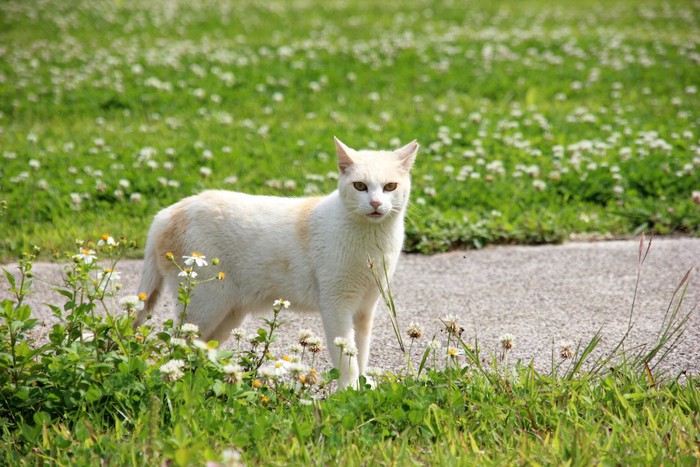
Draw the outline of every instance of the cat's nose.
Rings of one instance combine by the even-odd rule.
[[[381,205],[382,203],[379,201],[372,201],[369,203],[375,210],[378,209]]]

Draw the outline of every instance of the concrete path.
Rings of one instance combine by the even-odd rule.
[[[508,333],[513,336],[514,347],[509,355],[510,362],[520,359],[527,363],[532,360],[538,369],[546,371],[551,368],[552,349],[558,354],[558,341],[568,340],[585,344],[602,327],[602,349],[611,349],[626,332],[637,276],[639,240],[630,240],[539,246],[510,246],[447,253],[431,256],[405,255],[401,258],[392,286],[402,330],[412,321],[422,323],[426,335],[414,346],[415,362],[432,335],[445,343],[445,336],[439,318],[447,314],[457,315],[465,336],[471,339],[476,336],[485,355],[499,352],[499,336]],[[688,270],[695,266],[682,310],[685,314],[692,310],[683,341],[659,368],[673,375],[685,370],[700,375],[700,270],[700,239],[659,239],[653,240],[650,252],[641,270],[641,277],[633,318],[635,323],[626,348],[655,341],[674,291]],[[380,307],[376,317],[370,365],[396,371],[404,367],[386,308]],[[285,317],[275,352],[284,353],[294,341],[300,328],[310,328],[323,337],[319,316],[289,312]],[[136,293],[142,261],[121,261],[117,269],[122,272],[123,294]],[[28,299],[37,314],[49,325],[52,315],[43,304],[50,300],[58,301],[48,286],[36,283],[37,292]],[[49,263],[35,264],[35,274],[40,277],[60,278],[61,266]],[[158,305],[156,322],[173,316],[174,300],[169,298]],[[249,317],[245,327],[252,333],[260,322],[254,317]],[[7,270],[16,271],[16,265],[4,265]],[[3,284],[0,299],[8,295]],[[322,363],[327,365],[325,352]],[[47,326],[40,333],[49,331]]]

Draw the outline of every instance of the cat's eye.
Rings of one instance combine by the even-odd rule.
[[[354,182],[353,185],[356,190],[361,191],[367,191],[367,186],[365,183],[361,182]]]
[[[390,192],[394,191],[397,187],[397,183],[392,183],[389,183],[384,186],[384,191],[389,192]]]

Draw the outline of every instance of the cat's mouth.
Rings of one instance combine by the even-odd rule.
[[[382,218],[385,215],[377,211],[375,211],[366,215],[368,216],[368,217],[376,219]]]

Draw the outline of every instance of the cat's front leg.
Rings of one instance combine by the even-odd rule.
[[[340,371],[339,388],[343,389],[349,386],[357,387],[359,376],[358,354],[359,350],[356,345],[353,321],[353,311],[357,305],[341,301],[329,300],[321,308],[322,317],[331,363]]]
[[[372,290],[364,300],[362,304],[353,317],[353,322],[355,334],[355,341],[358,351],[358,368],[359,374],[364,374],[368,363],[370,351],[371,335],[374,315],[378,302],[379,295],[377,291]]]

